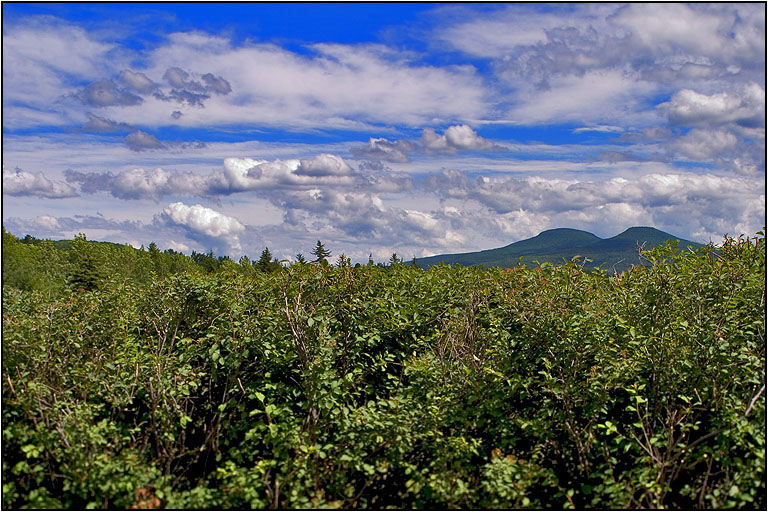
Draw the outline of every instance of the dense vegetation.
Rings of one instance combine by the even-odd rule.
[[[679,238],[651,227],[632,227],[613,237],[602,239],[591,233],[576,229],[562,228],[547,230],[534,237],[516,242],[501,248],[465,253],[438,255],[419,259],[417,263],[420,267],[425,268],[442,262],[448,264],[460,264],[465,266],[480,265],[487,267],[514,267],[521,263],[531,268],[545,262],[556,264],[569,261],[578,256],[583,261],[583,266],[589,269],[599,267],[605,268],[610,272],[622,272],[633,266],[649,264],[640,255],[638,248],[649,250],[663,244],[669,240],[678,240],[679,247],[684,248],[689,246],[695,249],[703,245]]]
[[[95,244],[80,236],[66,250],[47,242],[25,243],[4,232],[3,257],[2,457],[3,508],[71,508],[293,508],[297,507],[402,508],[766,508],[765,297],[765,237],[726,239],[719,253],[660,247],[647,254],[650,265],[619,274],[585,270],[576,262],[533,269],[432,266],[428,271],[394,261],[391,266],[310,265],[258,265],[198,254],[198,261],[182,255]]]

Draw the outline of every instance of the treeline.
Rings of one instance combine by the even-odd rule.
[[[555,267],[496,269],[438,266],[423,270],[397,261],[387,267],[295,264],[276,272],[243,272],[239,264],[225,261],[211,273],[163,252],[164,275],[146,250],[138,263],[90,291],[62,280],[58,296],[35,284],[48,256],[71,272],[84,261],[45,242],[11,246],[34,261],[24,287],[4,281],[2,386],[3,508],[483,508],[591,508],[766,509],[765,297],[765,236],[752,238],[725,239],[721,251],[680,251],[668,245],[645,254],[650,264],[618,275],[586,270],[574,262]],[[44,275],[41,282],[54,284],[59,277]]]
[[[236,263],[228,256],[216,256],[212,249],[207,253],[192,252],[190,256],[171,249],[160,251],[155,242],[137,249],[131,246],[106,242],[88,241],[85,235],[81,234],[70,240],[55,241],[38,239],[29,235],[19,239],[3,228],[2,269],[2,284],[26,291],[39,291],[50,297],[74,290],[91,291],[100,289],[108,283],[127,282],[146,284],[173,275],[184,273],[201,273],[232,272],[244,275],[275,272],[289,266],[287,261],[278,261],[271,253],[268,247],[263,250],[258,260],[252,260],[247,256],[242,256]],[[311,251],[314,258],[308,262],[302,254],[297,254],[294,263],[302,264],[313,262],[327,265],[331,253],[319,240],[316,247]],[[337,266],[350,266],[349,258],[342,254],[336,260]],[[395,253],[394,262],[400,262]]]

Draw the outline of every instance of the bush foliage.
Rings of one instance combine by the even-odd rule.
[[[76,241],[69,256],[47,243],[25,244],[4,233],[3,262],[2,455],[3,508],[555,508],[766,508],[765,237],[726,239],[721,250],[680,251],[670,244],[645,254],[651,264],[618,275],[586,270],[576,262],[554,267],[499,269],[436,266],[426,270],[394,261],[389,267],[299,264],[262,273],[245,258],[239,265],[226,260],[207,273],[185,256],[146,251],[103,249]]]

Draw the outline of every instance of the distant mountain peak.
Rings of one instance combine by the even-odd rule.
[[[701,244],[685,240],[650,226],[634,226],[613,237],[603,239],[589,232],[571,228],[557,228],[545,230],[533,237],[515,242],[504,247],[464,253],[439,255],[419,259],[416,264],[425,267],[442,262],[451,264],[511,267],[518,265],[521,260],[530,266],[535,261],[557,264],[570,260],[575,256],[592,260],[587,266],[592,267],[603,265],[607,268],[621,271],[633,265],[645,264],[638,255],[638,246],[648,250],[662,244],[668,240],[679,240],[680,247],[691,246],[698,248]]]

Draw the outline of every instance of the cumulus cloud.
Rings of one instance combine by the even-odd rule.
[[[180,202],[170,203],[163,211],[161,215],[168,221],[173,224],[184,226],[194,232],[213,237],[233,236],[245,229],[243,225],[236,219],[199,204],[192,206],[188,206]]]
[[[154,136],[140,130],[136,131],[131,133],[124,138],[126,144],[132,151],[140,151],[156,149],[163,149],[167,146]]]
[[[443,135],[439,135],[433,130],[428,128],[423,130],[420,141],[426,152],[431,153],[453,153],[457,151],[482,150],[493,150],[500,149],[500,147],[481,137],[468,125],[454,125],[446,129]]]
[[[434,35],[445,43],[468,54],[489,58],[496,74],[509,87],[504,92],[511,105],[506,118],[518,123],[558,122],[568,121],[641,126],[653,123],[648,101],[655,96],[671,94],[676,90],[689,89],[708,95],[724,84],[734,86],[764,82],[765,42],[765,13],[758,6],[730,4],[581,4],[559,12],[541,12],[537,6],[514,5],[485,12],[468,9],[444,9],[444,21]]]
[[[159,223],[182,228],[194,239],[209,243],[215,243],[221,246],[226,246],[229,251],[237,251],[241,249],[240,245],[239,234],[245,231],[245,226],[236,219],[212,209],[198,204],[190,206],[180,202],[168,204],[156,218]]]
[[[347,186],[363,183],[363,176],[356,174],[340,156],[328,154],[321,154],[309,159],[278,159],[271,161],[246,158],[225,158],[222,171],[210,176],[211,191],[221,194],[250,190],[262,191],[282,189]]]
[[[694,129],[670,143],[669,147],[673,154],[682,155],[697,161],[705,161],[725,156],[737,147],[739,142],[736,136],[727,130]]]
[[[400,173],[392,173],[385,170],[371,170],[365,173],[355,172],[340,156],[329,154],[319,154],[312,158],[300,159],[276,159],[272,161],[248,158],[226,158],[221,168],[206,174],[171,171],[159,167],[154,169],[133,168],[116,173],[106,172],[83,172],[70,169],[65,172],[67,182],[78,185],[81,192],[86,193],[109,192],[112,196],[122,199],[158,199],[169,196],[189,196],[212,197],[249,191],[265,194],[268,198],[276,190],[302,190],[320,187],[324,189],[350,187],[362,190],[385,192],[400,192],[412,188],[411,176]]]
[[[353,172],[351,167],[340,157],[332,154],[321,154],[309,159],[301,159],[299,165],[295,170],[295,174],[314,177],[337,176],[348,176]]]
[[[402,139],[394,141],[390,141],[384,138],[370,138],[368,145],[351,147],[350,151],[355,158],[402,163],[410,162],[410,154],[423,153],[434,155],[439,154],[452,154],[462,151],[482,150],[489,151],[495,151],[503,148],[480,136],[469,125],[453,125],[448,127],[442,135],[429,128],[423,129],[420,139],[415,142]]]
[[[63,182],[50,180],[41,172],[30,172],[17,168],[12,171],[3,167],[3,194],[14,196],[33,196],[53,199],[75,197],[78,195],[75,189],[68,184]]]
[[[428,178],[424,185],[444,198],[468,200],[487,208],[492,212],[503,215],[519,211],[546,216],[549,226],[594,226],[599,230],[612,225],[628,227],[641,220],[646,224],[669,229],[675,234],[704,237],[713,236],[718,237],[735,226],[743,232],[752,232],[759,229],[765,213],[763,183],[752,179],[676,172],[653,172],[630,179],[618,177],[602,181],[571,179],[548,179],[532,176],[521,178],[508,177],[496,178],[482,177],[472,180],[459,171],[443,171]],[[621,218],[610,216],[623,213]]]
[[[143,99],[125,89],[120,88],[113,80],[105,79],[90,84],[78,92],[75,96],[77,98],[86,105],[97,107],[120,106],[133,106],[143,104]]]
[[[683,89],[675,93],[669,102],[660,104],[659,107],[666,110],[670,123],[674,125],[695,126],[706,126],[719,125],[732,122],[745,126],[761,126],[765,117],[765,90],[756,83],[750,83],[739,92],[723,92],[710,95],[702,94],[690,89]]]
[[[146,170],[142,168],[135,168],[115,174],[92,172],[88,173],[71,170],[65,171],[65,176],[68,183],[78,184],[82,193],[96,193],[102,191],[108,191],[112,196],[122,199],[151,199],[158,200],[163,197],[171,195],[201,195],[205,194],[208,184],[205,178],[190,172],[173,173],[161,168]]]
[[[631,179],[617,177],[600,181],[572,179],[546,179],[539,177],[511,178],[495,178],[481,177],[472,181],[461,171],[444,171],[427,179],[424,186],[448,200],[461,200],[464,206],[458,211],[477,213],[479,219],[528,218],[537,218],[531,225],[533,231],[525,236],[535,235],[539,230],[554,227],[573,227],[611,236],[628,227],[636,225],[652,225],[677,235],[696,240],[720,239],[724,233],[754,233],[764,224],[765,208],[764,184],[751,179],[675,172],[653,172]],[[454,213],[451,217],[458,231],[466,233],[470,226],[467,214]],[[492,238],[491,229],[499,229],[504,222],[476,222],[474,228]]]

